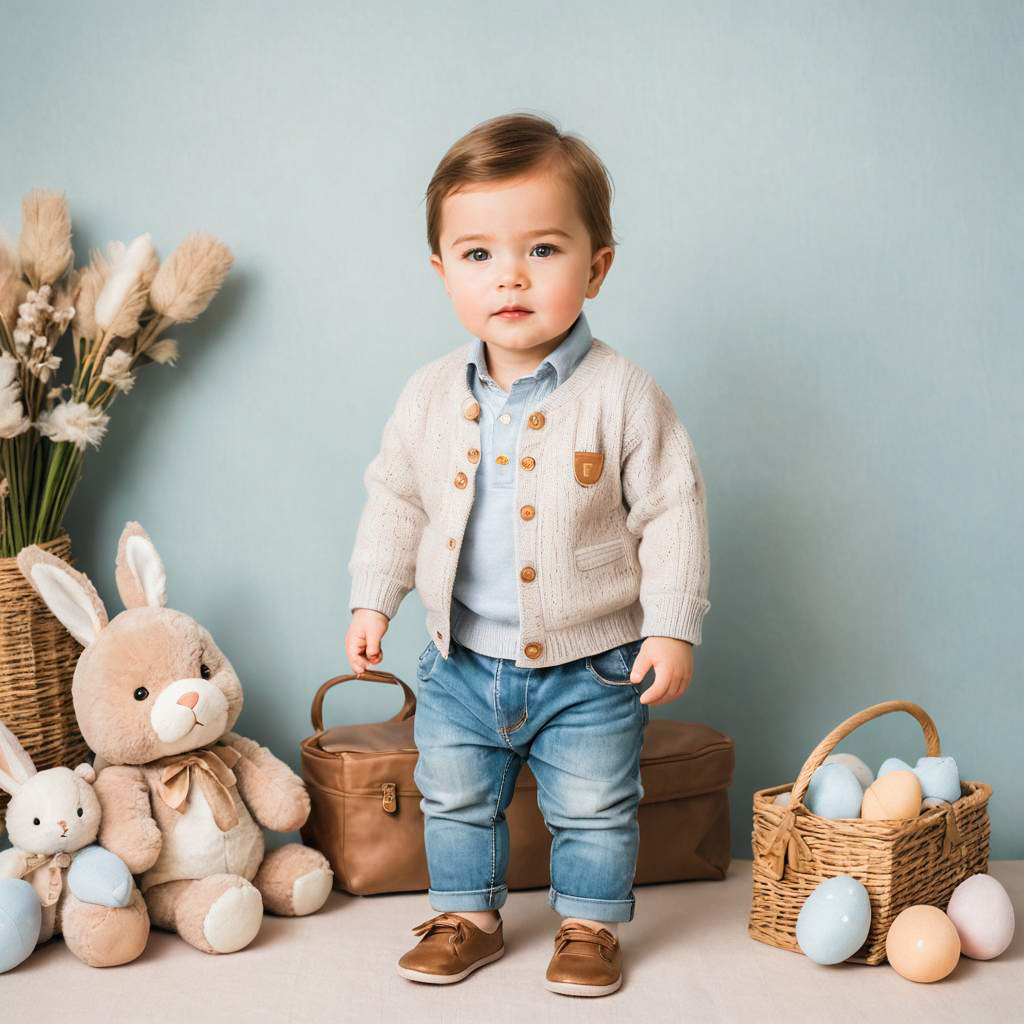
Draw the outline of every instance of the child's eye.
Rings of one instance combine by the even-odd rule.
[[[479,248],[475,248],[477,249],[472,249],[463,254],[463,258],[470,257],[475,253],[482,252],[486,252],[486,250]],[[480,262],[480,260],[470,259],[471,262]]]
[[[557,247],[551,244],[544,243],[540,243],[533,248],[538,249],[548,249],[553,253],[558,251]]]

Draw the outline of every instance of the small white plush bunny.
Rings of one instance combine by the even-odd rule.
[[[7,727],[0,722],[0,787],[11,795],[5,822],[13,848],[0,853],[0,973],[23,961],[36,945],[61,932],[77,957],[91,966],[112,966],[133,960],[144,950],[149,931],[149,917],[144,903],[125,864],[118,857],[94,844],[100,828],[101,807],[92,785],[97,775],[90,764],[81,764],[74,770],[59,766],[38,773],[25,749]]]

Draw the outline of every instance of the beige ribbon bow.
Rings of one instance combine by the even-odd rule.
[[[236,776],[232,770],[242,755],[231,747],[221,745],[210,749],[192,751],[162,759],[157,763],[163,768],[156,788],[163,802],[179,813],[183,813],[193,783],[197,783],[211,810],[215,821],[221,832],[227,832],[238,824],[239,818],[230,789],[236,785]]]
[[[34,854],[26,857],[26,866],[22,878],[30,882],[39,897],[42,907],[53,906],[58,900],[63,889],[63,870],[68,868],[72,861],[71,855],[64,853],[52,854]]]
[[[787,807],[779,824],[770,835],[762,856],[776,880],[782,877],[787,861],[792,870],[799,871],[803,867],[805,857],[807,861],[813,860],[813,855],[805,840],[795,828],[797,812],[804,812],[803,805],[797,805],[797,809]]]

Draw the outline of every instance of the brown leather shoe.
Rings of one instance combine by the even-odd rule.
[[[595,930],[576,922],[561,925],[555,937],[555,951],[546,972],[545,987],[556,993],[580,996],[603,996],[615,991],[621,986],[621,950],[616,935],[606,928]]]
[[[484,931],[462,916],[451,912],[443,912],[415,927],[413,933],[424,935],[418,945],[402,956],[398,963],[398,973],[409,980],[435,984],[448,984],[460,981],[476,969],[501,957],[504,953],[503,926],[499,915],[498,927],[491,933]]]

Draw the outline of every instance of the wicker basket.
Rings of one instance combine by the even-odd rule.
[[[885,940],[892,921],[907,906],[927,903],[945,909],[953,889],[966,877],[987,871],[990,833],[987,804],[992,788],[982,782],[962,781],[960,799],[905,821],[876,821],[857,819],[828,819],[814,815],[802,803],[811,777],[837,744],[863,723],[890,712],[905,711],[913,715],[922,727],[929,756],[940,756],[940,741],[933,721],[921,707],[905,701],[887,701],[865,709],[833,729],[809,755],[793,785],[790,807],[774,804],[775,796],[791,788],[786,785],[756,791],[753,800],[753,889],[748,931],[753,938],[780,948],[800,952],[795,933],[797,916],[806,898],[825,879],[846,874],[860,881],[869,893],[872,921],[866,942],[848,962],[876,965],[885,961]]]
[[[21,574],[15,558],[0,559],[0,718],[19,739],[39,770],[64,764],[72,767],[86,759],[88,749],[79,731],[72,703],[71,684],[81,647],[64,626],[55,618]],[[40,544],[43,549],[70,562],[71,544],[67,533],[62,531],[54,540]],[[0,829],[8,799],[7,794],[0,794]]]

